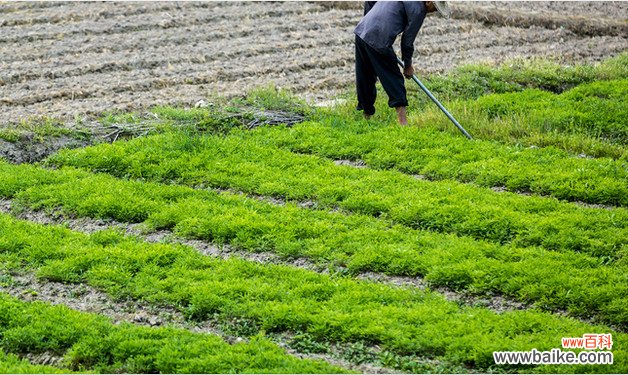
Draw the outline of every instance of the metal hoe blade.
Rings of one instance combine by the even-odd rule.
[[[417,77],[416,75],[413,75],[412,78],[427,95],[443,112],[466,137],[471,140],[472,138],[471,136],[458,122],[448,111],[433,95],[423,84]],[[404,68],[404,63],[398,56],[397,61],[402,68]]]

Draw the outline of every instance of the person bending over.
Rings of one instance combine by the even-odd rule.
[[[378,77],[389,98],[388,106],[396,109],[399,125],[407,125],[406,107],[408,106],[404,77],[411,78],[414,73],[412,58],[414,50],[414,42],[427,13],[437,10],[432,2],[414,1],[395,2],[391,1],[365,1],[364,17],[360,21],[354,31],[355,37],[356,65],[356,83],[358,104],[357,109],[363,111],[365,118],[370,118],[375,112],[374,105],[377,93],[376,82]],[[401,33],[401,57],[405,67],[402,74],[397,64],[397,58],[392,45]]]

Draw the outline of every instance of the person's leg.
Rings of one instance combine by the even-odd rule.
[[[365,118],[370,118],[375,112],[374,104],[376,100],[377,93],[375,84],[377,78],[371,62],[366,43],[357,36],[355,37],[356,57],[356,87],[358,103],[357,108],[359,110],[363,110]]]
[[[396,110],[399,124],[403,126],[404,126],[408,125],[406,111],[406,106],[399,106],[394,108],[396,108]]]
[[[408,105],[404,78],[397,64],[396,56],[391,47],[389,52],[385,54],[380,53],[371,48],[369,51],[373,68],[383,87],[389,97],[388,105],[392,108],[396,108],[399,123],[402,125],[407,125],[406,107]]]

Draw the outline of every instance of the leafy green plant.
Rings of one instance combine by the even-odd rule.
[[[353,354],[359,358],[367,352],[364,345],[380,345],[382,349],[400,356],[416,356],[436,359],[440,362],[468,366],[481,370],[494,366],[491,352],[497,350],[528,350],[534,347],[540,350],[556,347],[563,336],[576,337],[588,332],[613,332],[614,345],[621,348],[627,336],[603,326],[595,326],[568,318],[532,310],[496,313],[484,308],[459,306],[436,293],[330,276],[285,266],[267,265],[236,259],[208,258],[185,246],[143,243],[131,238],[123,238],[113,245],[99,246],[92,237],[57,227],[47,227],[0,216],[3,235],[20,240],[23,250],[16,254],[43,278],[53,273],[64,282],[86,282],[116,296],[136,298],[150,303],[171,305],[184,310],[194,306],[215,318],[253,321],[265,332],[289,331],[306,334],[316,340],[353,344]],[[167,372],[288,371],[301,372],[338,370],[319,363],[289,359],[263,338],[253,339],[249,344],[227,345],[215,336],[195,334],[170,328],[143,328],[126,324],[115,326],[102,317],[74,312],[62,306],[50,307],[40,303],[28,304],[0,295],[0,346],[13,353],[50,351],[66,355],[70,368],[114,372]],[[617,350],[614,365],[601,371],[621,372],[626,366],[625,352]],[[130,275],[126,283],[119,283],[120,275]],[[325,299],[312,290],[324,290]],[[197,315],[196,319],[202,320],[208,316]]]
[[[321,207],[339,207],[352,212],[385,217],[412,228],[465,235],[478,239],[528,246],[542,246],[552,250],[575,250],[598,256],[613,256],[628,243],[628,211],[624,208],[605,210],[586,208],[549,199],[494,192],[488,189],[449,181],[423,181],[396,171],[361,169],[335,165],[332,161],[320,157],[294,153],[307,151],[337,158],[352,157],[362,145],[370,151],[363,158],[376,168],[399,168],[433,177],[443,170],[451,170],[464,180],[475,181],[488,186],[503,185],[512,190],[532,189],[552,193],[562,198],[578,196],[589,202],[611,201],[621,204],[628,199],[628,169],[621,167],[621,163],[609,160],[593,162],[585,159],[567,158],[559,150],[503,150],[491,157],[492,150],[485,145],[443,144],[438,136],[413,132],[407,129],[381,130],[370,135],[346,134],[333,128],[305,124],[289,129],[266,128],[251,132],[236,132],[227,137],[207,136],[190,137],[179,133],[165,134],[122,143],[62,152],[48,161],[50,165],[69,165],[107,173],[120,177],[196,186],[237,189],[246,193],[282,197],[291,200],[313,200]],[[518,163],[528,164],[528,173],[516,169]],[[418,142],[434,145],[434,149],[413,146]],[[462,169],[458,164],[461,160],[467,164]],[[380,149],[377,144],[388,144]],[[445,156],[456,155],[453,160]]]
[[[301,353],[326,353],[330,351],[330,345],[327,343],[321,342],[311,335],[307,333],[302,333],[296,335],[290,339],[289,345],[293,348]]]
[[[548,251],[541,248],[508,246],[451,235],[411,229],[382,217],[378,219],[360,214],[347,215],[303,208],[293,204],[279,206],[234,194],[222,194],[183,187],[117,179],[106,175],[89,176],[80,171],[66,168],[52,171],[38,170],[35,174],[45,173],[65,176],[67,182],[42,185],[27,173],[31,167],[5,165],[0,171],[22,175],[24,180],[14,181],[23,190],[14,192],[15,199],[23,205],[47,209],[60,209],[67,214],[126,220],[144,216],[149,227],[171,229],[182,236],[207,240],[219,244],[228,244],[250,252],[272,251],[286,258],[307,257],[327,268],[346,270],[337,274],[352,274],[369,271],[398,275],[424,276],[430,283],[482,295],[502,293],[549,310],[566,309],[576,316],[597,316],[605,321],[622,326],[628,323],[628,312],[625,307],[628,292],[625,280],[625,248],[616,252],[613,259],[566,251]],[[79,281],[99,259],[89,256],[59,259],[51,255],[45,255],[53,264],[39,271],[49,279]],[[189,316],[200,317],[210,315],[220,308],[221,300],[212,295],[198,294],[186,310]],[[0,243],[0,249],[6,249],[6,262],[10,264],[24,262],[14,257],[25,254],[29,238],[12,235]],[[134,276],[126,271],[106,267],[98,272],[107,275],[101,285],[115,287],[121,293]],[[303,294],[316,301],[329,300],[329,289],[303,288]],[[120,237],[114,232],[97,235],[99,246],[118,243]],[[158,258],[167,265],[176,257],[170,250]],[[103,197],[102,191],[124,192],[124,201],[114,194]],[[570,244],[578,238],[555,236]],[[131,270],[142,258],[138,251],[138,261],[128,264]],[[23,187],[23,181],[31,181],[32,187]],[[550,228],[557,228],[561,221],[552,222]],[[288,310],[283,312],[287,316],[299,316]],[[52,180],[42,175],[42,180]]]

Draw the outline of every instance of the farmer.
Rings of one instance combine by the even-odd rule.
[[[356,66],[356,83],[358,103],[357,110],[364,111],[364,118],[369,119],[375,112],[374,105],[377,93],[375,84],[378,77],[389,98],[388,106],[396,109],[399,124],[403,126],[407,125],[406,108],[408,104],[406,96],[404,77],[411,78],[415,72],[412,63],[412,57],[414,50],[413,44],[427,14],[436,10],[433,2],[415,1],[378,1],[365,1],[364,16],[355,28]],[[402,34],[401,41],[401,52],[404,65],[403,76],[397,64],[397,58],[393,48],[393,44],[398,34]]]

